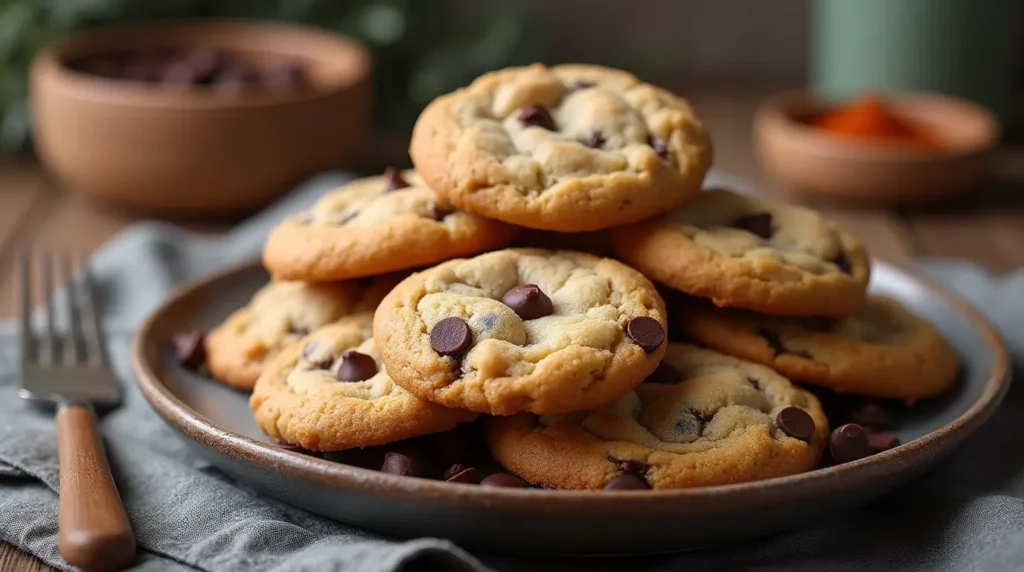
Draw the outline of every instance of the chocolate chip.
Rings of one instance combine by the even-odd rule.
[[[447,216],[455,212],[454,208],[437,205],[435,205],[432,213],[432,217],[434,221],[439,222],[443,221]]]
[[[834,460],[840,463],[850,462],[871,455],[871,450],[867,434],[860,425],[850,423],[841,426],[832,431],[829,441],[829,449]]]
[[[505,473],[496,473],[486,477],[480,481],[481,486],[486,486],[512,488],[524,488],[528,487],[527,483],[521,479],[513,475]]]
[[[444,479],[448,482],[454,482],[470,484],[477,484],[481,482],[482,476],[475,468],[460,464],[455,464],[448,468],[444,474]]]
[[[873,453],[877,453],[888,450],[900,445],[900,440],[897,434],[893,432],[882,432],[868,435],[869,447]]]
[[[811,355],[807,352],[802,350],[792,350],[785,347],[781,340],[780,335],[775,331],[764,328],[756,328],[755,332],[759,337],[763,338],[772,350],[775,357],[785,354],[794,355],[806,359],[813,359]]]
[[[609,459],[618,463],[621,473],[633,475],[641,477],[645,476],[647,472],[650,468],[649,464],[637,461],[623,460],[617,460],[613,458]]]
[[[815,425],[814,421],[808,413],[802,409],[797,407],[786,407],[779,412],[776,418],[776,423],[783,432],[792,437],[805,441],[809,441],[813,436],[815,429]]]
[[[382,472],[398,475],[407,476],[417,476],[418,470],[417,464],[413,458],[404,454],[395,452],[389,452],[385,455],[383,464],[380,470]]]
[[[535,319],[550,315],[553,311],[553,306],[549,297],[535,284],[523,284],[514,287],[505,292],[502,298],[502,302],[511,309],[521,318],[525,320]]]
[[[192,331],[181,333],[174,336],[173,343],[177,360],[183,366],[194,369],[202,365],[205,361],[206,355],[204,342],[205,340],[205,334],[200,330],[192,330]]]
[[[297,63],[293,62],[288,62],[272,66],[262,71],[262,84],[273,90],[287,90],[305,87],[308,83],[305,71],[303,67]]]
[[[630,320],[626,326],[626,334],[631,339],[647,353],[651,353],[660,347],[665,340],[665,332],[663,327],[656,319],[649,317],[638,317]]]
[[[644,380],[644,383],[650,383],[671,385],[675,385],[682,381],[682,374],[676,369],[664,362],[660,362],[654,372]]]
[[[433,350],[443,356],[458,356],[463,354],[469,349],[472,339],[471,331],[468,325],[463,319],[456,317],[450,317],[437,322],[430,331],[430,343]]]
[[[705,427],[714,417],[714,413],[710,413],[691,408],[688,410],[698,422],[698,435],[702,434]]]
[[[553,118],[548,110],[544,106],[538,105],[530,105],[521,109],[518,116],[519,121],[525,126],[531,125],[540,127],[550,131],[555,131],[556,129]]]
[[[579,80],[569,84],[568,89],[570,93],[590,88],[596,85],[594,82],[583,80]]]
[[[669,160],[669,148],[667,143],[662,139],[652,136],[648,136],[647,142],[661,159],[666,161]]]
[[[756,390],[761,391],[762,388],[760,382],[756,379],[749,377],[747,377],[747,383]]]
[[[385,169],[384,176],[386,183],[386,192],[389,192],[409,187],[411,184],[404,180],[399,169],[390,166]]]
[[[378,370],[376,363],[371,356],[351,350],[347,350],[342,355],[342,360],[337,371],[336,378],[339,381],[346,381],[350,382],[367,380],[374,376]]]
[[[769,213],[756,213],[758,214],[747,215],[743,216],[733,224],[733,227],[747,231],[763,239],[768,239],[773,235],[772,220],[772,215]]]
[[[846,416],[849,421],[870,429],[874,431],[879,431],[887,429],[893,425],[893,415],[891,411],[888,407],[877,401],[871,400],[858,400],[855,402],[847,405],[845,409]]]
[[[851,263],[845,252],[840,251],[837,255],[832,261],[842,272],[849,275],[852,274],[852,268]]]
[[[606,142],[605,137],[598,131],[594,131],[587,139],[583,141],[583,144],[588,147],[598,149],[603,149]]]
[[[613,478],[604,486],[604,490],[609,491],[644,490],[648,490],[651,488],[645,480],[633,474],[623,474]]]

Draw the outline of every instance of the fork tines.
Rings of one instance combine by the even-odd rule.
[[[19,309],[20,349],[22,362],[33,362],[45,365],[79,365],[83,364],[98,365],[104,364],[106,359],[102,328],[95,311],[92,280],[88,257],[64,251],[59,254],[47,251],[37,252],[33,257],[27,250],[19,254],[18,271],[17,305]],[[32,321],[33,293],[33,265],[41,282],[41,293],[43,313],[43,325],[36,336]],[[55,274],[64,288],[63,304],[58,304],[58,293],[53,285]],[[59,306],[63,308],[65,327],[60,330],[57,325]]]

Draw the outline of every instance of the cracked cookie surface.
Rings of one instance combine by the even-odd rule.
[[[327,283],[310,283],[294,281],[271,281],[254,294],[249,304],[233,313],[221,324],[211,331],[205,340],[206,364],[213,378],[239,389],[251,391],[265,363],[285,347],[316,329],[345,315],[357,312],[374,310],[379,302],[404,275],[393,274],[369,279]]]
[[[662,89],[643,83],[629,73],[597,66],[565,65],[550,67],[535,65],[488,73],[462,89],[434,100],[422,113],[413,130],[410,155],[425,180],[458,207],[480,215],[531,228],[566,232],[596,230],[637,221],[680,205],[698,193],[712,159],[711,145],[706,130],[687,101]]]
[[[395,382],[422,397],[448,406],[501,415],[522,411],[555,413],[589,408],[613,400],[634,387],[655,369],[665,349],[665,305],[651,283],[640,273],[616,261],[577,252],[534,249],[507,249],[467,259],[453,260],[408,277],[385,298],[375,314],[374,332],[381,356]]]
[[[372,313],[367,312],[346,317],[321,328],[286,348],[268,364],[256,384],[250,402],[256,422],[265,433],[279,442],[293,444],[313,451],[332,451],[371,446],[451,429],[460,423],[470,421],[477,416],[469,411],[449,409],[416,397],[393,383],[377,356],[372,334]]]
[[[767,365],[795,381],[828,387],[838,392],[882,398],[896,398],[909,401],[940,394],[955,382],[958,361],[949,344],[928,321],[917,316],[893,299],[872,294],[860,308],[847,318],[836,321],[765,316],[743,311],[716,308],[702,301],[692,300],[685,302],[675,323],[687,338],[731,355]]]
[[[864,248],[835,223],[810,210],[801,207],[771,202],[721,189],[704,191],[683,208],[648,221],[610,230],[611,243],[618,257],[655,280],[694,296],[711,299],[718,306],[744,308],[768,314],[803,316],[841,316],[853,312],[864,299],[870,274],[870,261]]]
[[[487,443],[495,458],[514,473],[535,484],[557,489],[671,489],[739,483],[799,473],[813,469],[821,458],[829,432],[828,420],[816,398],[766,367],[686,344],[671,343],[658,370],[636,389],[612,403],[589,411],[550,416],[520,415],[486,420]]]
[[[428,265],[454,257],[479,253],[498,247],[512,240],[519,233],[518,229],[497,221],[485,219],[459,210],[424,184],[415,172],[389,169],[386,175],[359,179],[326,194],[309,211],[287,219],[271,232],[263,252],[263,263],[277,279],[325,281],[367,276]]]

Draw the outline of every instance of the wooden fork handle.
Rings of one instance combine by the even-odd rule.
[[[56,423],[60,470],[58,545],[61,556],[70,564],[91,572],[116,570],[125,567],[134,560],[135,540],[106,459],[94,412],[88,404],[69,403],[59,406],[56,416]]]

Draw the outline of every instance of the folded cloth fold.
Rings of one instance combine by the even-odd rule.
[[[378,571],[404,570],[473,571],[488,569],[482,562],[450,542],[436,538],[401,542],[310,514],[247,491],[189,452],[176,434],[155,415],[130,381],[130,345],[133,331],[175,286],[223,267],[257,258],[268,229],[283,217],[310,206],[323,192],[347,180],[344,174],[321,175],[223,237],[202,237],[163,223],[140,223],[123,232],[94,255],[94,268],[101,287],[100,300],[110,334],[112,361],[126,389],[124,406],[102,417],[102,427],[110,462],[141,548],[135,570],[274,571],[313,570]],[[488,556],[483,560],[494,569],[566,570],[642,569],[844,570],[1003,570],[1024,568],[1024,451],[1014,439],[1024,433],[1024,389],[1011,389],[1005,405],[981,431],[931,474],[867,507],[816,526],[740,546],[671,556],[600,559],[551,559]],[[56,544],[58,466],[52,419],[17,399],[15,340],[11,323],[0,324],[0,539],[28,551],[57,568],[69,569],[58,556]],[[1001,327],[1019,362],[1024,356],[1024,273],[998,278],[962,261],[928,261],[921,268],[975,302]],[[712,174],[710,184],[733,183],[725,176]]]

